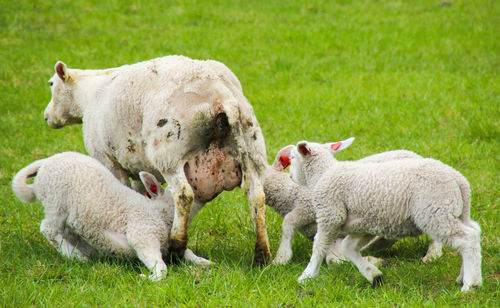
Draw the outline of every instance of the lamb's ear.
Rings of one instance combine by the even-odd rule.
[[[277,154],[272,166],[275,170],[282,171],[288,167],[291,163],[290,162],[290,153],[294,146],[292,145],[288,145],[280,150]]]
[[[328,143],[324,144],[332,153],[333,154],[345,149],[351,145],[355,138],[353,137],[351,137],[345,140],[331,143]]]
[[[309,146],[307,145],[307,141],[301,141],[297,143],[297,149],[299,153],[303,156],[307,156],[311,155],[311,150]]]
[[[155,176],[147,172],[143,171],[139,172],[139,176],[147,191],[147,194],[153,199],[157,198],[159,195],[163,194],[163,189],[158,181]]]
[[[74,81],[74,80],[69,74],[68,69],[65,63],[58,61],[55,66],[55,70],[60,79],[64,81],[65,82],[69,80],[70,81]]]

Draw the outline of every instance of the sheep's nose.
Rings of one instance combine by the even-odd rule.
[[[47,121],[48,119],[48,115],[44,114],[44,120]]]

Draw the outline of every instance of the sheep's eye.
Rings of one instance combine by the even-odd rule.
[[[50,86],[53,86],[53,82],[51,80],[49,83]]]

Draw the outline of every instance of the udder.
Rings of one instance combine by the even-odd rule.
[[[184,169],[186,177],[193,190],[195,199],[201,202],[208,202],[212,200],[224,190],[231,190],[240,185],[242,177],[241,167],[234,157],[225,150],[218,147],[217,143],[213,143],[204,151],[196,154],[185,164]]]

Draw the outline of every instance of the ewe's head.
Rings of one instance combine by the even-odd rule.
[[[352,136],[351,138],[341,141],[323,144],[301,141],[295,146],[288,146],[282,149],[277,155],[280,159],[281,162],[285,161],[288,163],[283,165],[285,169],[289,164],[290,168],[290,176],[294,182],[303,185],[308,185],[307,178],[311,178],[321,174],[332,165],[336,160],[332,155],[350,146],[354,140]]]
[[[76,104],[73,98],[75,82],[74,78],[71,76],[65,63],[58,61],[55,66],[55,73],[49,81],[52,94],[52,98],[44,112],[44,117],[50,127],[55,128],[60,128],[66,125],[82,123],[81,109]]]
[[[153,200],[160,200],[167,203],[172,206],[174,205],[174,201],[170,190],[166,190],[162,188],[162,187],[158,181],[155,176],[150,173],[143,171],[142,170],[139,174],[141,181],[146,189],[146,196]]]

